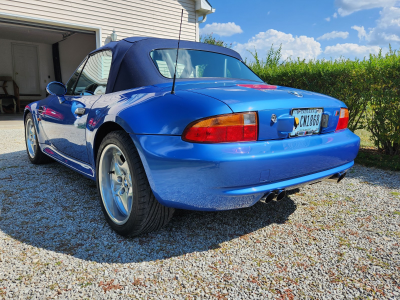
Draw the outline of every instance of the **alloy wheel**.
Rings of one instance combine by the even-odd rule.
[[[29,118],[26,123],[25,130],[26,141],[28,152],[31,158],[34,158],[37,149],[37,145],[36,134],[34,126],[32,119]]]
[[[102,152],[100,159],[99,172],[99,186],[103,203],[108,215],[115,224],[122,225],[126,223],[131,213],[132,209],[133,192],[132,187],[132,179],[128,162],[120,148],[113,144],[106,146]]]

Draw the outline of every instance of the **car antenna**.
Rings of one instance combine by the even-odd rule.
[[[175,88],[176,76],[177,66],[178,58],[180,43],[181,31],[183,18],[183,14],[184,10],[182,8],[181,18],[180,29],[179,34],[178,45],[176,57],[175,72],[174,71],[173,83],[172,87],[171,94],[175,94]]]

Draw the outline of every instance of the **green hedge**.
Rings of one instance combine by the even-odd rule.
[[[287,60],[281,63],[281,49],[274,50],[272,46],[265,60],[260,60],[257,53],[253,53],[254,61],[247,64],[265,81],[270,84],[292,87],[316,92],[332,96],[345,102],[349,109],[350,116],[349,123],[349,128],[353,131],[359,128],[367,128],[372,134],[373,141],[378,148],[383,150],[388,154],[400,154],[400,54],[392,49],[386,54],[371,55],[363,60],[352,61],[347,59],[327,60],[314,60],[310,61],[300,60]]]

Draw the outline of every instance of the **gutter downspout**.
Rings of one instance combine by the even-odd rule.
[[[207,19],[207,15],[215,12],[215,10],[210,4],[207,0],[195,0],[195,5],[196,21],[197,19],[196,26],[196,41],[200,41],[199,25],[200,23],[204,23]],[[201,21],[197,18],[202,17]]]
[[[196,12],[198,16],[203,17],[201,20],[197,20],[197,23],[204,23],[207,19],[207,15],[215,12],[215,10],[210,4],[207,0],[195,0],[196,2]]]

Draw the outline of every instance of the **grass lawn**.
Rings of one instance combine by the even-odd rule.
[[[361,148],[367,148],[376,149],[376,148],[373,142],[370,138],[371,137],[371,133],[365,129],[358,129],[360,130],[356,130],[354,133],[360,137],[361,141]]]
[[[383,153],[378,150],[370,139],[371,134],[365,129],[355,130],[355,134],[359,136],[361,140],[361,144],[360,151],[355,161],[358,164],[363,165],[369,167],[376,167],[382,169],[396,171],[400,171],[400,155],[394,156],[390,156]]]

